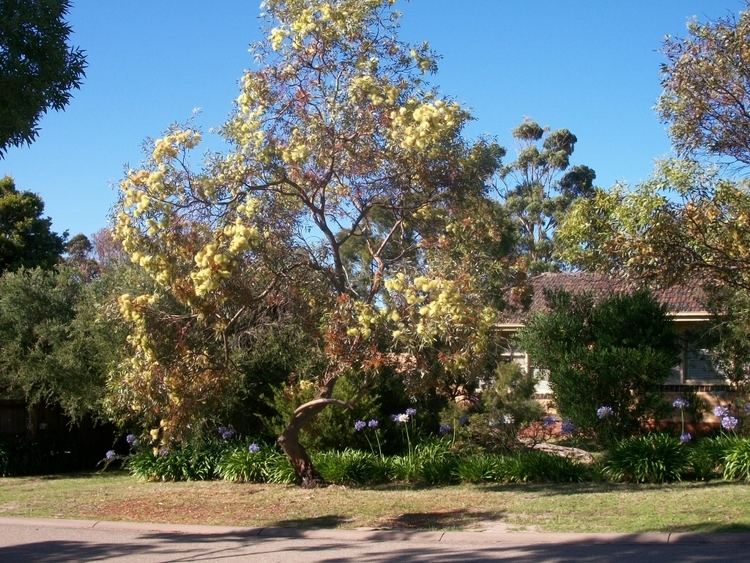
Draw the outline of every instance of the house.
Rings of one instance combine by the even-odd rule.
[[[679,364],[674,367],[670,376],[660,387],[669,399],[690,392],[695,392],[710,405],[727,400],[731,391],[727,381],[711,361],[711,352],[700,344],[700,336],[710,328],[712,318],[704,303],[704,294],[699,285],[684,284],[653,291],[654,297],[667,308],[668,315],[674,323],[682,344]],[[524,306],[517,304],[508,308],[499,328],[510,339],[521,328],[528,317],[546,309],[545,292],[562,290],[572,294],[591,294],[596,301],[615,295],[632,292],[638,286],[632,281],[597,273],[574,272],[570,273],[545,273],[530,279],[529,298]],[[507,355],[509,360],[517,362],[527,371],[533,368],[533,360],[522,350],[509,349]],[[537,386],[537,398],[545,402],[551,399],[551,389],[543,376]]]

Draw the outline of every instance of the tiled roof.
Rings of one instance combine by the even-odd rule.
[[[598,273],[573,272],[575,273],[544,273],[529,280],[531,298],[527,308],[512,300],[504,315],[504,322],[510,323],[523,321],[529,315],[546,310],[545,290],[563,290],[572,294],[590,293],[596,301],[618,294],[630,293],[639,287],[634,281]],[[704,294],[699,284],[684,284],[651,290],[658,301],[667,307],[669,313],[697,313],[705,311]]]

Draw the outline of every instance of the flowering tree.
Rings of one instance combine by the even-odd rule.
[[[270,0],[265,3],[268,39],[253,46],[259,68],[244,73],[235,112],[223,129],[232,151],[210,157],[201,171],[192,170],[190,154],[201,142],[201,133],[191,128],[175,128],[155,143],[146,164],[125,177],[115,232],[131,259],[147,271],[155,283],[154,291],[121,297],[121,309],[132,325],[131,356],[110,379],[111,403],[116,410],[145,414],[158,423],[161,440],[179,437],[199,414],[204,413],[232,388],[231,347],[243,343],[237,337],[286,310],[309,320],[324,344],[327,361],[316,381],[317,397],[297,408],[279,440],[303,483],[312,484],[320,480],[298,438],[301,429],[327,405],[342,403],[331,397],[336,380],[347,371],[369,372],[389,362],[407,370],[414,362],[389,348],[394,337],[384,319],[397,322],[394,309],[385,307],[383,283],[397,271],[424,260],[426,241],[434,240],[435,220],[449,221],[457,201],[482,194],[484,180],[496,170],[499,151],[489,142],[467,147],[460,134],[469,114],[454,101],[440,97],[424,80],[437,64],[427,44],[411,47],[397,40],[397,16],[387,0]],[[442,304],[442,315],[456,316],[466,298],[453,281],[430,282],[431,302]],[[347,260],[347,250],[356,242],[359,260]]]

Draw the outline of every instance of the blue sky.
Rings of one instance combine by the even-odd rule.
[[[666,34],[684,35],[687,18],[712,19],[738,13],[745,4],[740,0],[416,0],[396,3],[402,14],[402,38],[411,41],[428,40],[443,59],[433,83],[471,109],[476,119],[467,130],[467,136],[493,135],[513,153],[510,130],[527,116],[552,129],[566,127],[579,137],[574,161],[596,169],[598,186],[609,187],[616,181],[637,182],[648,177],[655,159],[669,154],[669,140],[653,109],[659,94],[660,46]],[[75,31],[73,42],[88,52],[87,77],[66,111],[45,115],[38,139],[29,147],[10,149],[0,164],[0,175],[14,175],[17,187],[41,194],[56,231],[90,234],[107,225],[109,211],[116,200],[116,186],[126,166],[140,163],[144,138],[157,136],[171,123],[188,119],[194,108],[202,108],[197,121],[207,130],[221,125],[230,113],[243,69],[253,65],[247,46],[260,37],[257,1],[220,0],[216,1],[176,0],[113,2],[74,0],[68,19]]]

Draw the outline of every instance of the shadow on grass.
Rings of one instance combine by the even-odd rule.
[[[475,526],[480,523],[489,520],[501,520],[504,515],[504,511],[488,511],[484,512],[461,509],[440,511],[407,513],[381,518],[378,522],[379,527],[395,529],[427,530],[444,529],[457,529]]]
[[[541,496],[557,496],[587,494],[596,494],[616,492],[621,493],[633,493],[671,489],[698,490],[715,490],[720,488],[737,487],[746,487],[747,483],[717,480],[705,482],[684,482],[657,484],[618,483],[604,482],[562,483],[536,483],[496,484],[490,483],[471,485],[477,489],[486,491],[516,493],[520,492],[537,494]]]

